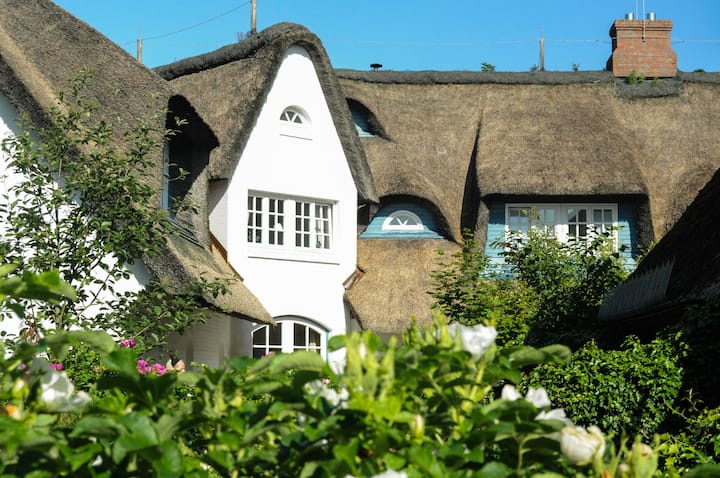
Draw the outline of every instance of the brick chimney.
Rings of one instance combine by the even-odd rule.
[[[612,54],[607,63],[607,69],[612,71],[615,77],[628,77],[633,71],[638,75],[643,75],[647,78],[664,77],[674,77],[677,73],[677,54],[672,50],[670,36],[672,28],[672,20],[656,20],[652,12],[646,20],[636,20],[630,19],[616,20],[610,30],[610,35],[612,39]]]

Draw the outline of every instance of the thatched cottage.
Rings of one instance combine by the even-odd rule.
[[[498,267],[503,267],[498,244],[509,230],[521,230],[540,225],[551,228],[560,240],[587,235],[590,228],[620,227],[615,233],[616,246],[630,269],[643,249],[664,235],[720,165],[720,136],[715,126],[720,118],[720,74],[677,73],[676,57],[670,46],[670,21],[617,20],[612,27],[613,50],[604,72],[530,72],[526,73],[450,72],[336,71],[358,127],[381,203],[359,219],[363,228],[358,240],[358,265],[366,274],[348,293],[348,300],[366,326],[389,333],[402,327],[410,314],[423,321],[429,320],[429,273],[437,262],[434,249],[454,250],[464,228],[471,230]],[[412,216],[402,231],[389,226],[396,215]],[[653,32],[642,38],[643,24]]]
[[[198,213],[181,218],[185,234],[171,239],[169,255],[162,261],[148,261],[148,269],[171,280],[187,280],[207,270],[232,274],[239,279],[229,298],[207,298],[210,305],[229,311],[174,342],[184,358],[215,365],[231,354],[263,355],[274,351],[313,350],[327,356],[327,338],[359,328],[397,335],[414,316],[420,322],[430,321],[430,274],[438,265],[438,250],[455,252],[466,228],[482,241],[497,267],[504,266],[495,243],[510,229],[526,229],[541,224],[552,229],[560,239],[586,236],[592,228],[616,228],[617,247],[631,268],[642,249],[668,231],[720,165],[720,138],[714,126],[720,118],[720,75],[678,73],[670,42],[671,21],[617,20],[612,28],[613,47],[606,72],[411,72],[334,70],[319,39],[301,25],[281,24],[216,51],[149,71],[87,26],[46,0],[0,0],[0,72],[0,98],[7,106],[0,112],[9,132],[16,112],[28,111],[40,118],[64,80],[87,63],[99,72],[98,98],[110,114],[128,118],[146,110],[180,112],[190,122],[168,146],[169,159],[192,173],[183,183],[165,192],[192,199]],[[163,157],[158,153],[158,181],[161,185]]]
[[[213,132],[201,121],[187,101],[172,90],[165,80],[137,62],[109,40],[50,1],[42,0],[1,0],[0,8],[0,139],[19,131],[18,119],[20,114],[28,115],[36,127],[47,125],[49,109],[57,106],[57,94],[69,89],[69,80],[86,67],[94,71],[93,88],[88,92],[89,98],[97,103],[100,118],[115,126],[118,137],[127,129],[136,125],[136,118],[146,118],[151,126],[163,129],[166,124],[166,109],[189,121],[181,140],[186,151],[176,151],[170,160],[186,165],[194,176],[201,176],[208,160],[209,152],[217,142]],[[131,278],[122,284],[122,288],[137,290],[154,278],[165,280],[179,291],[201,277],[209,280],[234,276],[234,272],[221,257],[213,255],[209,246],[207,228],[195,227],[203,223],[201,218],[184,217],[183,234],[169,236],[167,253],[133,265]],[[240,280],[229,284],[230,294],[215,297],[210,294],[203,298],[218,320],[244,319],[272,324],[272,318],[264,307]],[[163,182],[163,152],[161,147],[154,155],[157,161],[156,175],[146,179],[155,183],[159,192]],[[196,358],[203,361],[216,356],[217,340],[213,337],[212,350],[199,351]],[[17,332],[22,324],[5,322],[0,325],[7,332]],[[7,159],[3,157],[0,166],[5,175]],[[187,158],[188,150],[192,150],[192,158]]]

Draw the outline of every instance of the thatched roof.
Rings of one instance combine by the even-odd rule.
[[[444,250],[449,255],[459,250],[457,244],[444,240],[410,240],[359,239],[358,244],[358,267],[367,273],[346,292],[346,301],[354,315],[364,328],[383,334],[398,334],[408,327],[413,316],[419,325],[428,325],[431,321],[431,309],[434,300],[427,292],[431,290],[431,273],[437,270],[440,259],[437,251]]]
[[[221,145],[213,152],[210,159],[210,179],[227,178],[231,175],[247,141],[279,68],[283,56],[289,47],[297,45],[307,50],[311,57],[356,185],[361,202],[378,202],[375,187],[346,102],[338,84],[328,57],[319,39],[305,28],[297,24],[283,23],[269,28],[233,45],[229,45],[213,52],[179,61],[156,69],[159,74],[171,81],[172,85],[190,100],[216,133]],[[217,94],[225,90],[228,94]]]
[[[99,118],[111,124],[119,136],[125,131],[138,125],[137,120],[144,119],[150,126],[162,131],[165,127],[165,110],[168,106],[170,98],[176,95],[164,79],[145,67],[97,31],[48,0],[0,0],[0,93],[8,97],[19,112],[28,114],[37,126],[43,126],[48,120],[47,112],[57,105],[57,93],[69,91],[70,79],[86,68],[92,71],[92,87],[87,93],[88,97],[97,104]],[[182,285],[204,272],[220,275],[225,267],[211,255],[209,251],[180,238],[171,238],[169,251],[154,261],[163,266],[153,268],[156,275]],[[218,299],[207,297],[209,303],[221,309],[260,321],[269,321],[269,316],[247,289],[240,285],[232,288],[234,296]],[[146,178],[161,187],[163,153],[159,147],[154,153],[156,158],[156,174]]]
[[[204,292],[202,297],[206,303],[224,312],[233,314],[252,321],[258,322],[273,323],[272,317],[260,302],[244,285],[240,279],[232,270],[222,258],[215,257],[213,253],[200,245],[179,235],[173,235],[168,238],[169,254],[164,254],[151,258],[146,258],[145,263],[157,277],[168,285],[173,293],[182,293],[193,287],[194,282],[198,279],[209,282],[220,280],[227,289],[227,293],[214,295],[208,291]]]
[[[618,310],[613,318],[642,315],[647,312],[665,309],[699,299],[720,298],[720,168],[701,191],[675,224],[653,248],[641,262],[626,284],[630,295],[634,283],[641,283],[640,278],[654,275],[664,267],[671,272],[663,295],[659,295],[656,300],[640,308],[635,308],[631,301],[624,310]]]
[[[675,79],[652,81],[639,85],[628,85],[613,78],[610,72],[537,72],[533,73],[337,71],[345,95],[370,109],[388,137],[362,139],[379,196],[412,195],[436,204],[451,227],[452,239],[459,239],[461,227],[467,225],[462,211],[472,209],[472,201],[493,195],[534,196],[649,195],[653,226],[658,236],[677,217],[720,162],[720,137],[711,126],[720,118],[720,86],[717,74],[687,74]]]
[[[48,0],[0,0],[0,89],[19,110],[31,114],[36,121],[45,116],[44,111],[55,105],[58,92],[68,92],[70,79],[76,77],[81,70],[88,69],[94,73],[91,93],[98,106],[98,115],[121,130],[135,126],[137,118],[154,118],[160,127],[164,127],[164,110],[167,106],[170,90],[161,78],[135,60],[119,47],[91,27]]]

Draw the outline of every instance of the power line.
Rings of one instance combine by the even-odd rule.
[[[231,9],[212,17],[200,22],[178,30],[171,32],[167,33],[144,38],[143,41],[160,39],[182,33],[206,24],[230,14],[251,3],[250,0]],[[134,44],[137,40],[127,41],[128,42],[119,43],[119,45],[123,45]]]

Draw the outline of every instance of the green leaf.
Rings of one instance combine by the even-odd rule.
[[[572,352],[569,347],[559,344],[555,344],[553,345],[549,345],[541,348],[540,351],[545,354],[545,361],[551,361],[557,364],[564,364],[569,362],[572,357]]]
[[[512,474],[512,469],[506,465],[502,463],[493,461],[488,463],[482,467],[477,476],[480,478],[506,478]]]
[[[512,365],[516,367],[521,368],[530,365],[534,365],[542,362],[546,355],[541,351],[531,347],[524,346],[512,352],[509,357]]]
[[[297,351],[289,354],[281,354],[275,355],[269,358],[269,364],[268,368],[271,373],[276,373],[280,374],[295,370],[314,371],[321,371],[326,369],[326,363],[320,355],[316,353],[307,351]],[[251,372],[255,372],[254,366]]]
[[[399,470],[405,466],[406,462],[405,458],[390,452],[389,452],[382,457],[388,469]]]
[[[132,377],[138,376],[137,365],[137,356],[135,352],[127,348],[119,348],[102,357],[102,363],[112,371],[124,374],[124,375]]]
[[[70,433],[70,437],[75,438],[82,436],[113,438],[122,433],[123,429],[112,417],[85,416],[78,423],[74,425],[72,432]]]
[[[184,469],[182,457],[182,453],[178,445],[175,441],[168,440],[164,442],[155,450],[144,453],[145,459],[150,459],[154,470],[159,478],[175,478],[183,475]]]
[[[338,459],[342,460],[352,468],[356,467],[355,466],[355,459],[357,455],[359,446],[359,442],[358,438],[352,438],[346,443],[339,443],[333,446],[333,455]]]

